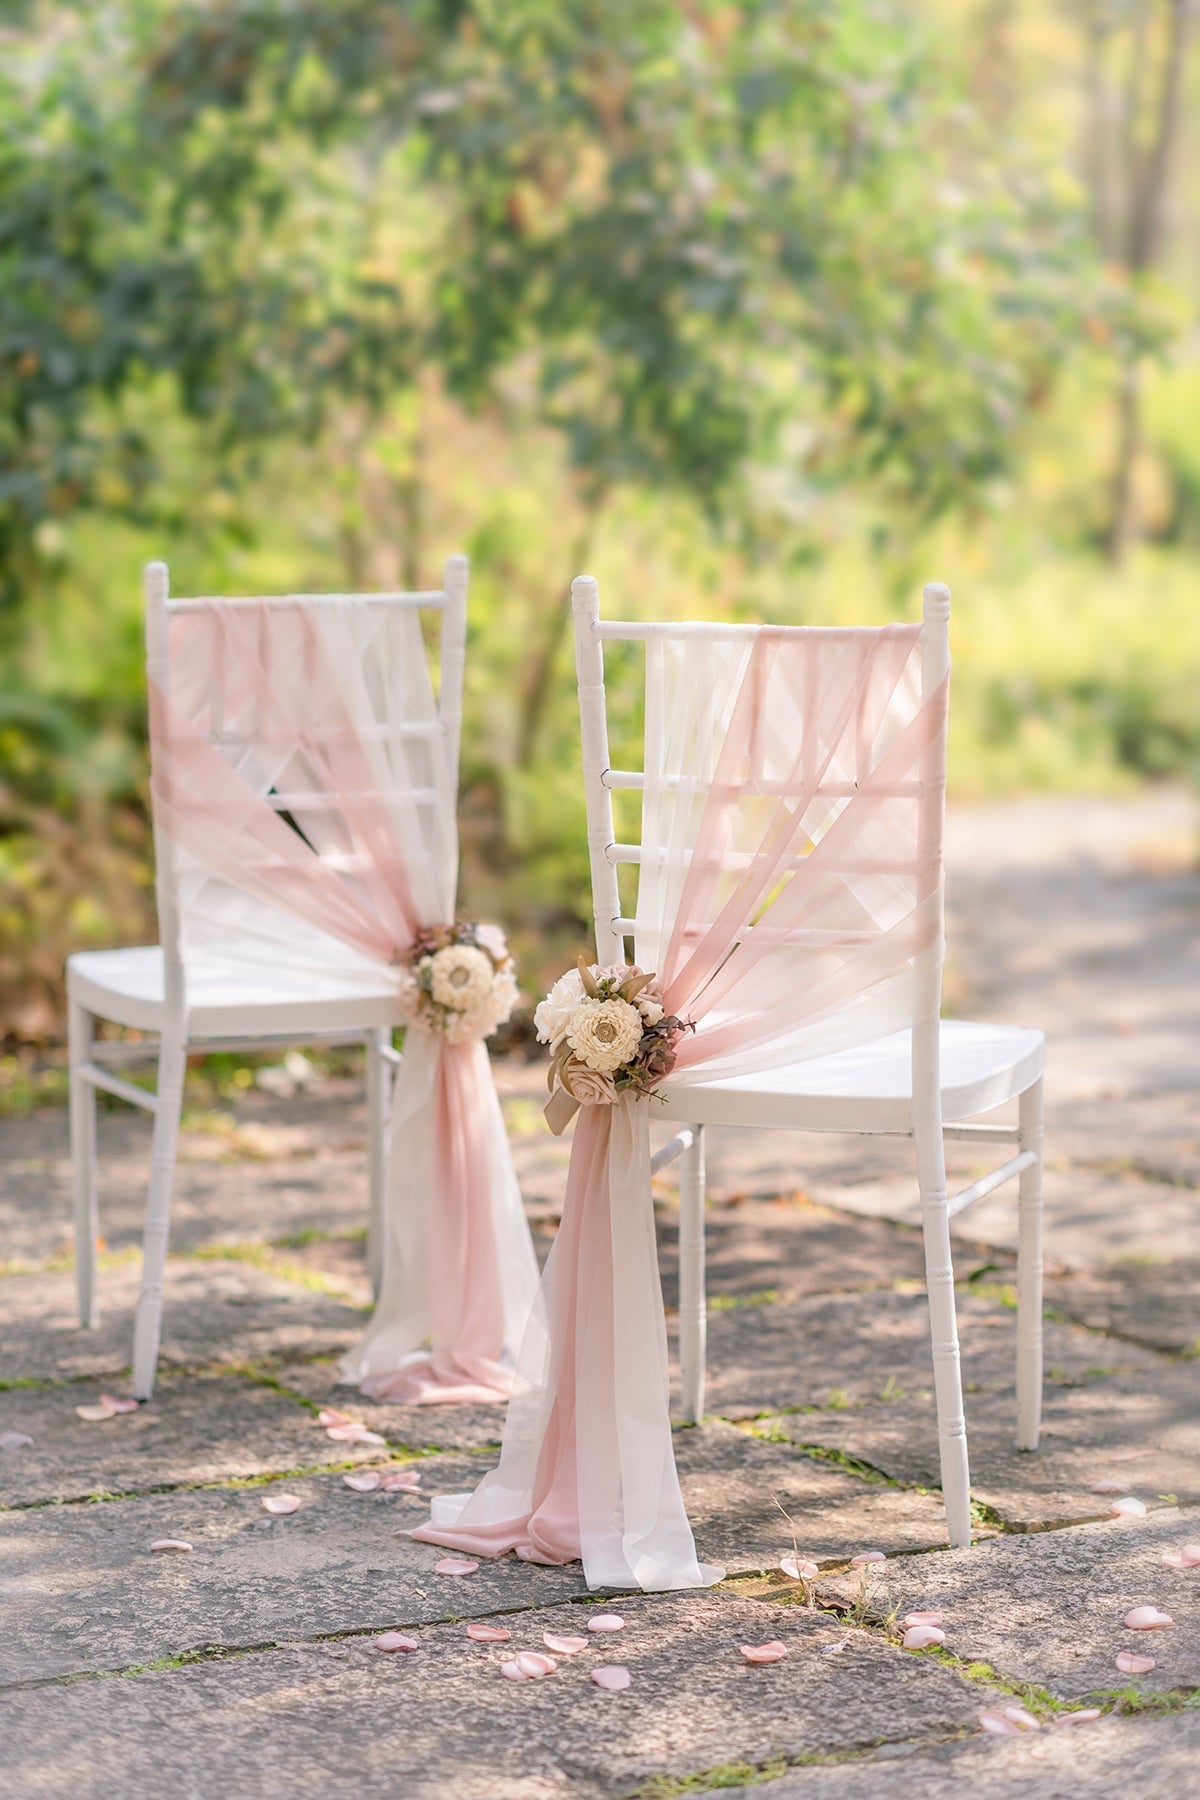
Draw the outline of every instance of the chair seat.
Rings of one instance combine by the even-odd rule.
[[[402,1023],[395,977],[386,969],[343,951],[320,966],[288,966],[264,956],[251,960],[221,960],[209,954],[188,957],[186,975],[189,1039],[394,1026]],[[155,1033],[161,1029],[165,1010],[163,953],[158,945],[73,954],[67,961],[68,993],[91,1012],[115,1023]]]
[[[656,1116],[694,1124],[866,1132],[908,1132],[912,1125],[911,1032],[905,1031],[836,1054],[755,1074],[690,1085],[673,1084],[663,1091],[666,1105]],[[971,1119],[1018,1096],[1038,1078],[1044,1065],[1044,1037],[1041,1031],[1014,1026],[943,1020],[940,1031],[942,1112],[945,1122]]]

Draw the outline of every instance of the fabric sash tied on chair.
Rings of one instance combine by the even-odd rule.
[[[287,604],[206,602],[171,620],[171,692],[150,682],[152,792],[156,821],[179,859],[186,955],[202,946],[217,960],[234,918],[239,938],[261,941],[263,958],[319,982],[324,967],[361,971],[377,990],[379,965],[399,965],[421,928],[452,921],[457,873],[454,784],[416,612],[341,599]],[[412,1402],[504,1399],[536,1286],[536,1264],[483,1040],[447,1045],[439,1032],[409,1025],[392,1097],[390,1175],[382,1290],[371,1324],[342,1371],[372,1395]]]
[[[922,855],[920,820],[926,753],[945,729],[946,683],[921,699],[921,627],[891,626],[850,633],[763,628],[748,645],[710,639],[672,641],[648,672],[642,845],[636,940],[638,966],[659,972],[666,1011],[695,1023],[679,1040],[668,1088],[776,1068],[888,1035],[913,1023],[914,968],[942,941],[937,860]],[[667,1348],[651,1195],[649,1129],[655,1100],[621,1095],[613,1105],[583,1106],[574,1131],[562,1222],[519,1360],[499,1464],[470,1495],[439,1496],[415,1538],[490,1556],[511,1549],[527,1560],[559,1563],[582,1557],[589,1585],[667,1589],[707,1585],[723,1572],[699,1562],[677,1480],[670,1427]]]

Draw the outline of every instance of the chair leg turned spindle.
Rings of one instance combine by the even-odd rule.
[[[368,1261],[373,1300],[378,1303],[382,1287],[386,1222],[387,1147],[387,1123],[390,1095],[389,1068],[383,1052],[391,1043],[391,1030],[380,1028],[369,1033],[366,1039],[366,1067],[368,1110],[369,1202]]]
[[[703,1127],[696,1126],[681,1156],[679,1188],[679,1336],[683,1418],[694,1424],[703,1418],[705,1391],[706,1349],[705,1248],[705,1159]]]
[[[915,1143],[920,1187],[927,1290],[930,1319],[941,1476],[950,1547],[967,1547],[971,1542],[970,1483],[945,1173],[944,1147],[940,1123],[932,1131],[917,1131]]]
[[[1019,1103],[1019,1144],[1021,1151],[1032,1151],[1038,1159],[1019,1174],[1019,1202],[1017,1356],[1017,1445],[1020,1450],[1034,1451],[1039,1443],[1043,1374],[1043,1082],[1041,1078],[1021,1095]]]
[[[78,1309],[81,1328],[94,1329],[97,1323],[96,1256],[99,1225],[96,1172],[96,1097],[94,1087],[81,1075],[81,1068],[90,1058],[93,1040],[93,1017],[74,999],[68,999],[69,1121],[73,1187],[75,1256]]]
[[[133,1392],[135,1399],[148,1400],[153,1392],[160,1339],[164,1281],[170,1222],[170,1209],[187,1053],[182,1038],[164,1036],[160,1045],[150,1181],[143,1246],[143,1270],[135,1323],[133,1367]]]

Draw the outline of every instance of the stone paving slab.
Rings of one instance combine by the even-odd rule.
[[[722,1790],[749,1800],[893,1800],[909,1800],[914,1793],[926,1800],[959,1800],[967,1792],[977,1800],[1108,1800],[1123,1793],[1143,1795],[1153,1800],[1195,1800],[1200,1762],[1200,1710],[1160,1718],[1108,1717],[1087,1725],[1042,1731],[1017,1738],[974,1737],[960,1742],[898,1746],[840,1765],[796,1769],[776,1781]]]
[[[1161,1553],[1200,1540],[1200,1508],[1169,1509],[1141,1520],[1116,1520],[1027,1537],[994,1537],[969,1549],[892,1559],[871,1573],[870,1604],[880,1615],[932,1609],[945,1613],[946,1651],[969,1662],[986,1662],[1006,1680],[1036,1684],[1064,1702],[1131,1687],[1158,1694],[1200,1691],[1200,1574],[1165,1566]],[[1150,1632],[1125,1629],[1123,1619],[1133,1607],[1151,1603],[1172,1616],[1173,1626]],[[1129,1677],[1116,1670],[1114,1659],[1124,1649],[1154,1656],[1158,1667],[1142,1677]]]
[[[967,1395],[966,1418],[973,1493],[1014,1530],[1078,1523],[1105,1515],[1109,1501],[1088,1491],[1096,1479],[1125,1479],[1135,1494],[1152,1506],[1163,1494],[1200,1502],[1200,1406],[1197,1402],[1197,1373],[1193,1365],[1165,1365],[1155,1370],[1045,1390],[1042,1440],[1036,1453],[1015,1449],[1015,1409],[1011,1394],[977,1393]],[[755,1429],[781,1432],[799,1444],[818,1445],[852,1454],[896,1480],[921,1486],[938,1484],[937,1420],[930,1395],[910,1394],[890,1405],[876,1404],[847,1411],[796,1414],[758,1421]]]
[[[1121,1174],[1110,1167],[1066,1166],[1053,1160],[1066,1154],[1056,1145],[1046,1172],[1046,1256],[1049,1269],[1085,1269],[1123,1258],[1195,1258],[1200,1256],[1200,1211],[1196,1190],[1141,1176],[1131,1169]],[[861,1216],[899,1222],[914,1228],[919,1224],[919,1199],[910,1183],[892,1174],[833,1185],[816,1176],[807,1184],[814,1199]],[[1009,1185],[970,1208],[952,1223],[956,1262],[982,1244],[1015,1255],[1019,1238],[1015,1187]],[[1143,1103],[1140,1097],[1122,1096],[1114,1111],[1120,1127]],[[955,1168],[948,1157],[951,1185],[963,1185],[982,1165]],[[1197,1097],[1193,1093],[1186,1097],[1192,1111],[1197,1111]]]
[[[290,1355],[315,1355],[348,1348],[364,1329],[366,1310],[337,1295],[321,1292],[269,1269],[219,1257],[171,1258],[167,1263],[160,1367],[233,1366]],[[130,1367],[141,1263],[133,1261],[102,1269],[99,1275],[100,1322],[94,1331],[84,1331],[78,1325],[74,1273],[63,1271],[0,1277],[0,1368],[4,1379],[70,1380],[119,1374]]]
[[[709,1298],[720,1309],[723,1303],[771,1292],[789,1298],[889,1286],[900,1279],[924,1282],[924,1258],[919,1232],[885,1222],[857,1219],[807,1200],[785,1194],[773,1199],[748,1199],[711,1203],[706,1216],[706,1275]],[[665,1304],[669,1311],[678,1305],[678,1215],[673,1203],[658,1213],[659,1258]]]
[[[365,1227],[368,1214],[365,1104],[360,1083],[338,1079],[318,1082],[296,1097],[282,1101],[255,1090],[205,1113],[185,1112],[172,1205],[172,1248],[183,1251],[215,1238],[271,1238],[313,1230],[351,1231]],[[37,1262],[70,1250],[72,1239],[71,1182],[66,1108],[54,1107],[3,1122],[5,1165],[0,1188],[0,1240],[4,1258]],[[122,1106],[99,1121],[100,1230],[110,1250],[139,1246],[142,1238],[150,1160],[149,1119]]]
[[[1109,1333],[1166,1351],[1187,1352],[1200,1357],[1200,1258],[1118,1263],[1103,1269],[1077,1272],[1047,1281],[1046,1303],[1091,1329]],[[1200,1211],[1200,1196],[1192,1196],[1192,1204]]]
[[[397,1447],[467,1451],[477,1451],[498,1446],[502,1436],[506,1410],[505,1403],[485,1405],[401,1405],[366,1399],[351,1385],[339,1383],[337,1360],[286,1362],[273,1372],[283,1386],[317,1405],[336,1407],[361,1419]]]
[[[580,1565],[550,1571],[510,1558],[481,1562],[479,1575],[457,1581],[430,1573],[441,1552],[396,1534],[426,1519],[428,1496],[472,1488],[488,1465],[486,1459],[435,1456],[418,1464],[424,1497],[354,1492],[336,1475],[289,1479],[264,1487],[185,1490],[95,1505],[38,1507],[0,1513],[0,1560],[10,1581],[0,1653],[0,1684],[100,1668],[118,1669],[215,1645],[235,1647],[527,1608],[587,1593]],[[845,1558],[867,1544],[893,1552],[938,1546],[946,1541],[940,1500],[876,1487],[780,1445],[757,1441],[731,1427],[712,1426],[679,1434],[681,1485],[703,1559],[725,1564],[731,1573],[772,1569],[796,1541],[781,1507],[795,1519],[808,1554]],[[262,1496],[285,1490],[304,1502],[294,1515],[271,1517],[262,1508]],[[195,1546],[191,1556],[152,1556],[147,1546],[159,1538],[181,1538]]]
[[[187,1800],[223,1793],[262,1796],[387,1796],[387,1800],[617,1800],[662,1772],[683,1775],[721,1761],[751,1761],[961,1729],[974,1723],[979,1693],[952,1670],[798,1607],[773,1606],[717,1594],[638,1597],[620,1602],[626,1630],[539,1681],[512,1684],[499,1673],[504,1650],[470,1643],[460,1624],[424,1628],[418,1653],[387,1657],[359,1640],[263,1653],[116,1681],[88,1681],[9,1694],[0,1701],[7,1798],[69,1793],[80,1800],[140,1800],[171,1793]],[[542,1633],[584,1624],[587,1610],[556,1607],[523,1616],[518,1647],[539,1647]],[[744,1663],[737,1646],[777,1637],[789,1645],[787,1660],[754,1668]],[[589,1679],[590,1668],[613,1662],[629,1667],[634,1683],[625,1693],[603,1693]],[[833,1657],[821,1654],[834,1641],[846,1647]]]
[[[708,1326],[708,1380],[706,1410],[730,1417],[753,1416],[773,1407],[829,1406],[877,1400],[883,1390],[926,1391],[933,1385],[927,1303],[923,1290],[904,1292],[872,1291],[712,1310]],[[1015,1380],[1016,1312],[995,1299],[968,1289],[957,1296],[964,1382],[977,1389],[1011,1389]],[[1101,1340],[1079,1327],[1045,1322],[1046,1363],[1065,1379],[1079,1379],[1099,1365],[1149,1372],[1159,1369],[1161,1359],[1140,1347]]]
[[[871,1483],[826,1462],[796,1453],[790,1444],[756,1439],[734,1427],[710,1422],[703,1427],[675,1432],[675,1452],[684,1500],[702,1558],[724,1565],[731,1574],[772,1567],[800,1541],[807,1554],[819,1558],[848,1557],[865,1548],[903,1548],[913,1550],[941,1546],[947,1541],[941,1495],[904,1492]]]
[[[75,1405],[97,1401],[100,1388],[82,1384],[42,1389],[20,1389],[0,1395],[0,1429],[29,1434],[33,1446],[0,1452],[0,1507],[85,1499],[94,1493],[127,1494],[282,1472],[300,1468],[380,1461],[380,1447],[334,1442],[318,1427],[314,1415],[300,1403],[266,1385],[231,1375],[161,1377],[153,1399],[136,1412],[96,1423],[77,1419]]]
[[[581,1566],[552,1569],[506,1561],[484,1562],[471,1578],[440,1577],[432,1571],[442,1552],[400,1534],[427,1518],[428,1493],[472,1486],[482,1471],[468,1459],[434,1459],[421,1467],[426,1496],[354,1492],[336,1475],[289,1480],[264,1487],[190,1490],[94,1505],[46,1507],[0,1514],[0,1560],[6,1573],[5,1628],[0,1638],[0,1687],[85,1671],[116,1670],[213,1647],[237,1648],[414,1625],[545,1605],[587,1594]],[[261,1500],[285,1490],[303,1501],[299,1512],[280,1516],[266,1514]],[[193,1544],[192,1554],[151,1554],[151,1542],[175,1537]]]

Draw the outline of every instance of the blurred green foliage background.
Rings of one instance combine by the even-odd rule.
[[[610,613],[843,621],[912,614],[929,577],[955,588],[952,784],[959,793],[1127,785],[1200,767],[1200,81],[1185,0],[214,0],[10,0],[0,22],[0,1035],[34,1045],[59,1034],[62,960],[72,948],[152,937],[152,863],[146,805],[140,565],[162,555],[181,594],[436,584],[444,555],[463,547],[473,564],[462,809],[464,910],[508,923],[530,987],[586,939],[586,875],[567,608],[569,578],[587,566]],[[617,743],[638,731],[636,700],[617,670],[611,685]]]

